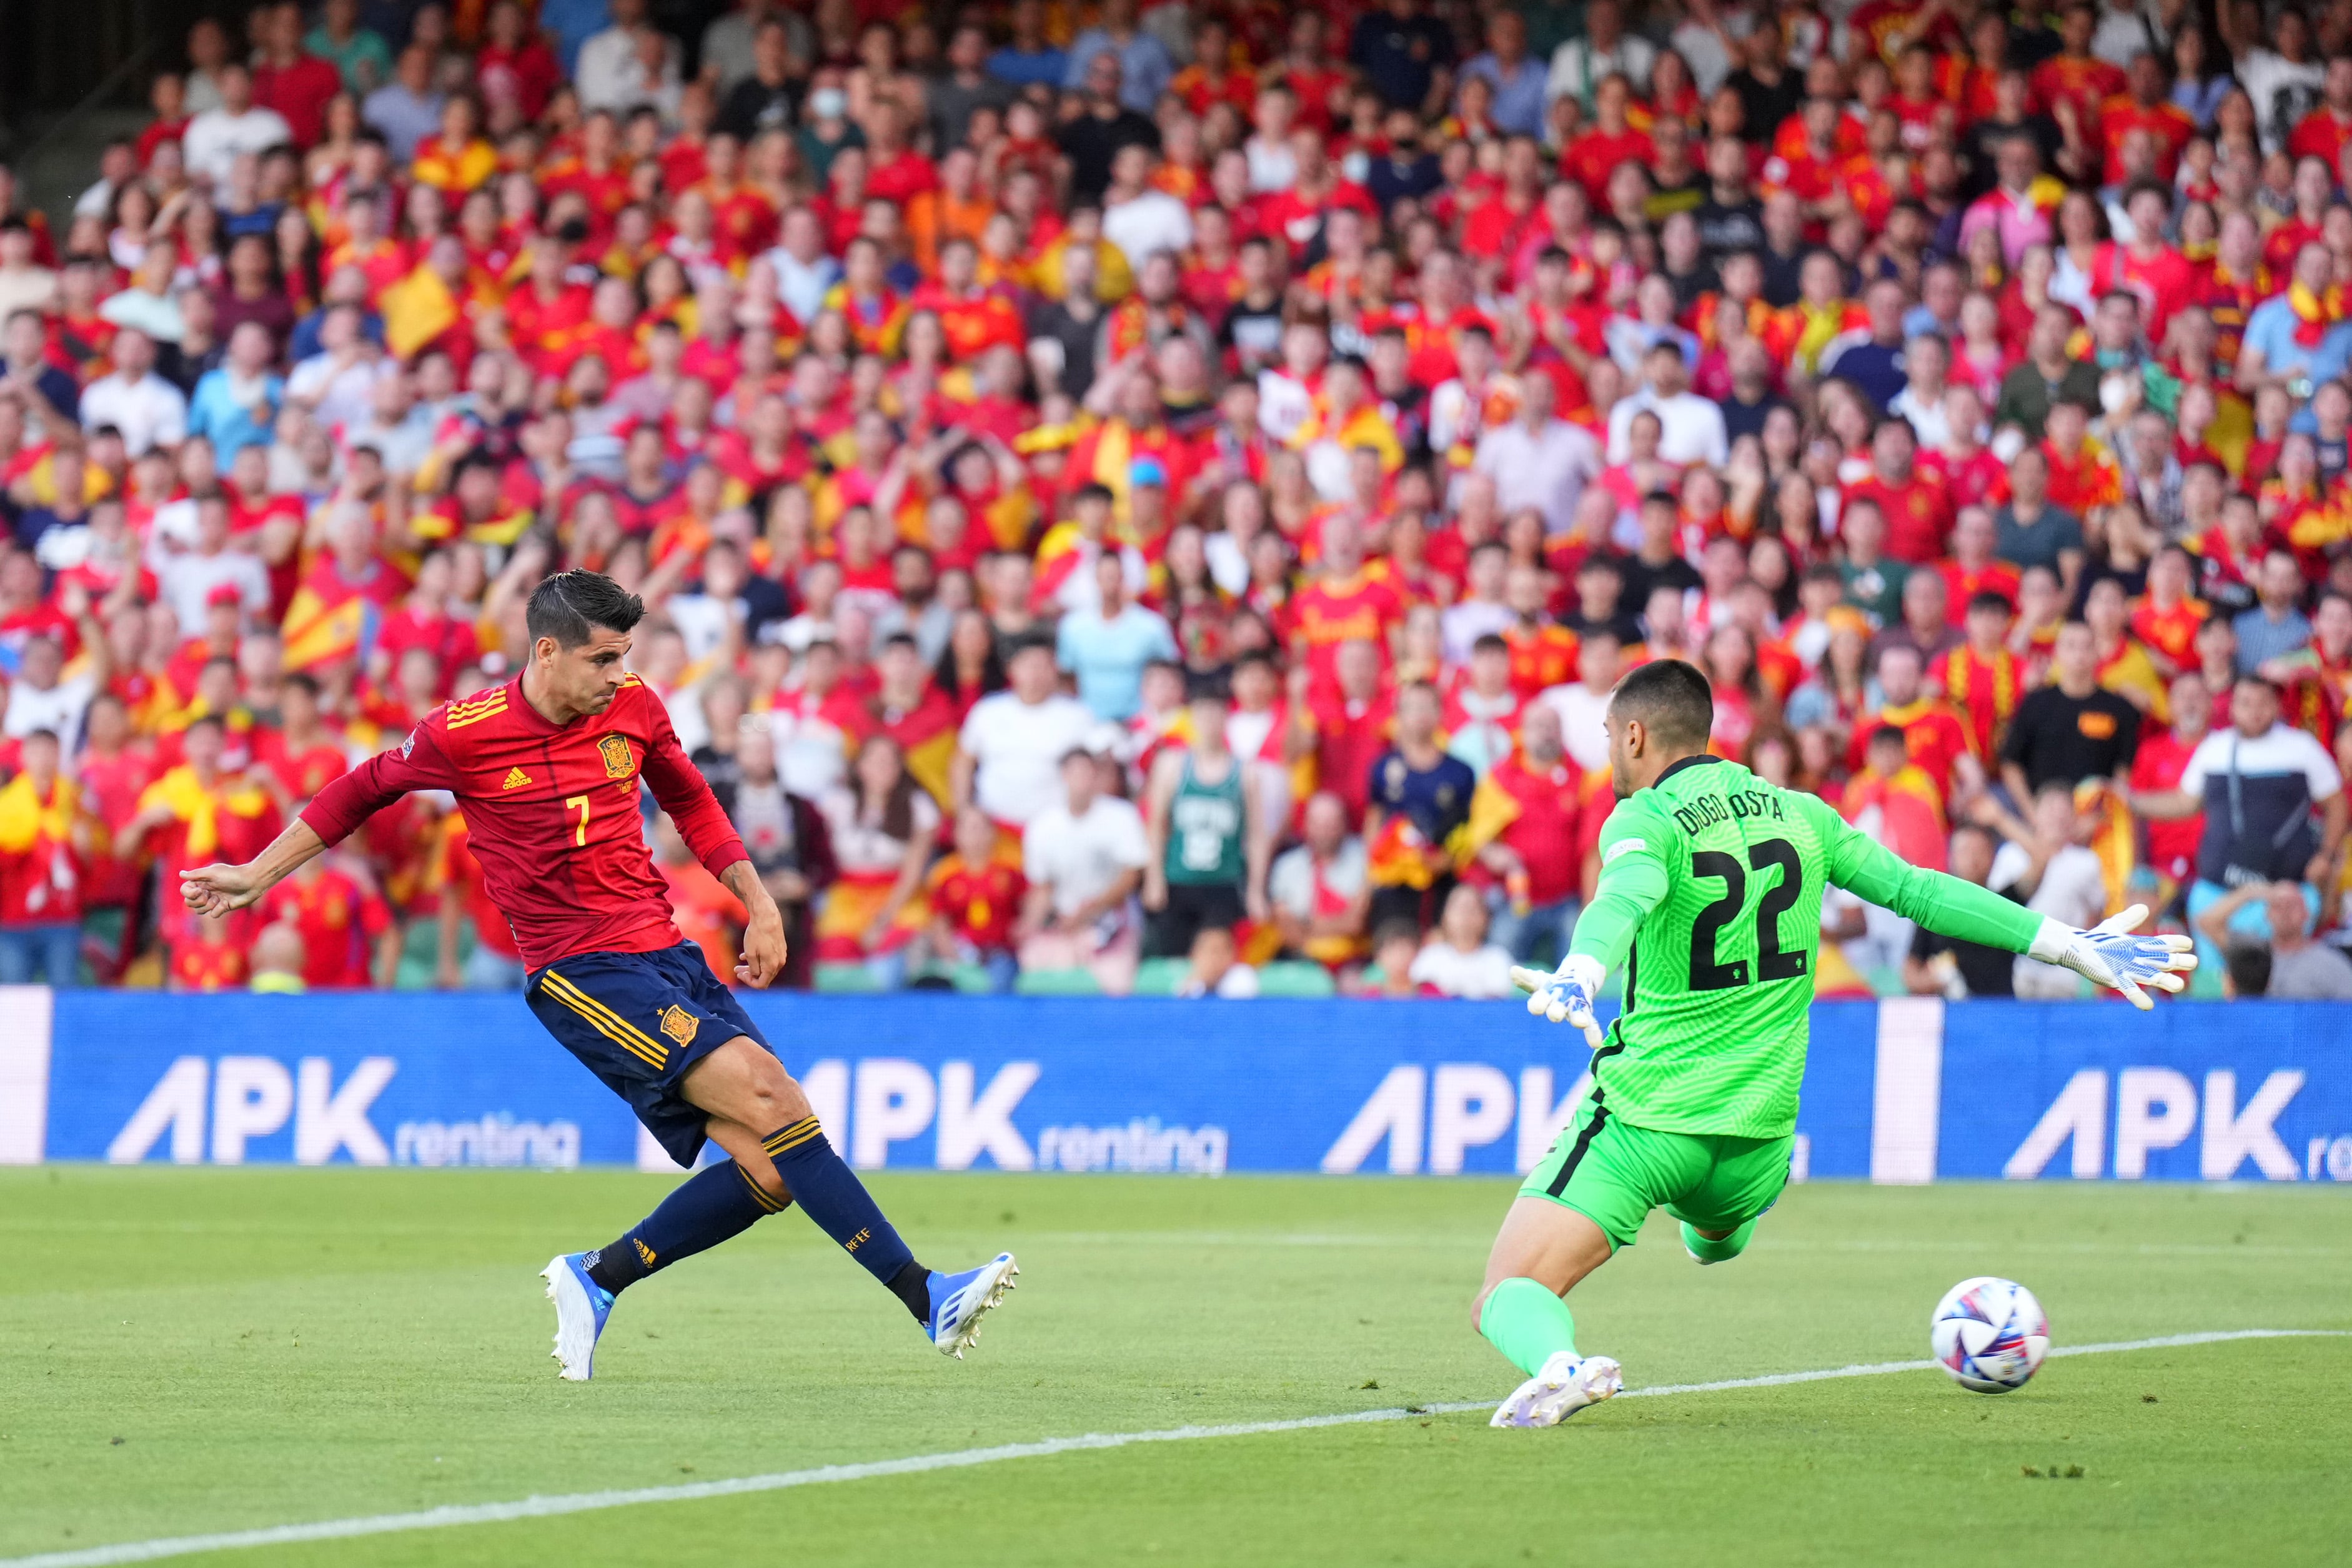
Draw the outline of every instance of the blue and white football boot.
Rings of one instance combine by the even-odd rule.
[[[974,1269],[951,1275],[932,1271],[928,1279],[931,1310],[925,1331],[940,1352],[960,1359],[979,1337],[981,1319],[1014,1288],[1019,1270],[1013,1256],[1008,1252]]]
[[[584,1382],[592,1379],[594,1350],[616,1299],[588,1276],[584,1252],[558,1256],[542,1271],[548,1299],[555,1304],[558,1321],[551,1354],[560,1363],[560,1375],[566,1380]]]

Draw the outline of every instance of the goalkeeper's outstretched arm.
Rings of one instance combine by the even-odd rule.
[[[1967,880],[1909,864],[1839,817],[1824,804],[1808,797],[1801,807],[1816,823],[1827,852],[1827,880],[1945,936],[2017,952],[2072,970],[2118,992],[2143,1010],[2152,1006],[2144,985],[2176,993],[2185,988],[2180,974],[2197,966],[2190,939],[2180,935],[2135,936],[2148,913],[2144,905],[2132,906],[2088,931],[2070,928]]]

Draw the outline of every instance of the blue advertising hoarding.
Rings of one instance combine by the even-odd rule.
[[[745,997],[841,1147],[859,1167],[1091,1171],[1502,1173],[1533,1165],[1583,1089],[1581,1038],[1505,1004],[803,996],[768,994]],[[519,997],[426,994],[205,997],[0,987],[0,1160],[669,1167],[625,1108],[537,1026]],[[2147,1016],[2120,1005],[1905,1000],[1817,1005],[1800,1124],[1799,1176],[1910,1183],[1955,1178],[2352,1181],[2352,1008],[2323,1005],[2167,1003]]]

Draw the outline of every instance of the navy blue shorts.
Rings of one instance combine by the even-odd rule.
[[[699,946],[684,941],[673,948],[647,952],[590,952],[564,958],[530,975],[526,990],[527,1004],[550,1033],[631,1106],[638,1119],[679,1165],[692,1167],[706,1141],[707,1114],[682,1097],[681,1083],[691,1066],[739,1034],[773,1051],[730,991],[714,976]]]

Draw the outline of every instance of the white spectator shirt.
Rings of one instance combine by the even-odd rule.
[[[322,353],[303,360],[293,367],[285,382],[288,400],[313,405],[315,417],[325,426],[356,427],[371,421],[373,390],[377,381],[398,368],[391,362],[364,355],[339,366],[332,355]]]
[[[97,380],[83,390],[79,403],[79,422],[87,431],[111,425],[121,432],[129,456],[136,459],[159,446],[176,447],[185,439],[188,408],[186,398],[177,387],[151,372],[132,382],[117,371]]]
[[[152,560],[158,576],[162,595],[170,605],[184,635],[194,635],[185,629],[203,627],[206,606],[213,591],[225,584],[235,586],[247,613],[257,614],[267,607],[270,595],[268,570],[258,557],[230,547],[213,556],[198,553],[165,554]]]
[[[1490,942],[1465,954],[1442,938],[1424,946],[1415,957],[1409,970],[1409,978],[1416,984],[1431,985],[1445,997],[1493,1001],[1513,995],[1516,990],[1510,979],[1511,957],[1507,949]]]
[[[18,680],[8,690],[4,718],[0,718],[0,734],[17,741],[36,731],[47,731],[58,736],[69,753],[78,742],[86,710],[98,690],[94,678],[87,674],[62,679],[47,691],[34,689],[28,681]]]
[[[1556,417],[1533,433],[1518,419],[1486,431],[1479,438],[1473,466],[1495,479],[1499,504],[1506,516],[1531,507],[1542,513],[1547,533],[1558,535],[1570,530],[1585,484],[1599,474],[1602,466],[1599,447],[1588,431]],[[1713,404],[1696,399],[1715,416],[1717,440],[1722,439],[1721,416]]]
[[[1047,806],[1028,823],[1023,837],[1024,870],[1030,884],[1050,888],[1053,909],[1057,916],[1069,916],[1107,891],[1122,873],[1143,868],[1149,861],[1149,846],[1141,816],[1133,804],[1115,797],[1097,796],[1083,816],[1072,816],[1064,799]]]
[[[839,261],[821,253],[815,260],[803,264],[781,245],[769,250],[764,256],[776,276],[779,297],[799,322],[809,323],[821,312],[826,293],[843,276]]]
[[[1534,700],[1552,709],[1560,718],[1565,752],[1581,768],[1587,772],[1607,764],[1608,748],[1604,721],[1610,698],[1608,689],[1595,693],[1581,679],[1545,689]]]
[[[1288,190],[1297,182],[1297,167],[1296,156],[1286,142],[1269,142],[1254,134],[1244,142],[1244,149],[1249,170],[1249,187],[1254,193],[1269,194]]]
[[[1949,445],[1951,429],[1948,418],[1944,412],[1940,396],[1925,402],[1916,396],[1908,384],[1889,403],[1889,412],[1906,420],[1913,427],[1920,450],[1942,451]]]
[[[1683,466],[1702,463],[1720,469],[1728,459],[1728,440],[1720,407],[1711,401],[1688,391],[1665,399],[1646,387],[1619,401],[1610,414],[1607,453],[1610,463],[1626,462],[1630,450],[1630,426],[1635,415],[1646,409],[1658,416],[1662,428],[1659,457],[1668,462]]]
[[[226,184],[235,159],[243,153],[259,153],[279,144],[291,144],[293,136],[288,121],[274,110],[253,105],[241,114],[233,115],[221,107],[195,114],[185,127],[182,139],[184,165],[192,177],[216,184]]]
[[[779,693],[769,715],[779,777],[788,791],[816,802],[845,781],[847,771],[848,739],[842,729],[822,711],[824,700],[801,689]]]
[[[1276,858],[1269,871],[1267,892],[1268,901],[1303,921],[1310,921],[1317,915],[1318,868],[1310,847],[1302,843]],[[1369,855],[1360,838],[1351,837],[1344,840],[1328,862],[1320,868],[1320,886],[1333,895],[1352,900],[1365,886],[1369,872]]]
[[[1475,644],[1483,635],[1499,635],[1517,619],[1508,606],[1496,602],[1465,598],[1444,609],[1441,615],[1441,637],[1443,657],[1449,665],[1465,665],[1470,660]]]
[[[1091,711],[1075,699],[1057,693],[1034,705],[1024,703],[1016,693],[1006,689],[982,699],[968,715],[960,736],[960,747],[977,763],[972,789],[974,803],[993,820],[1025,826],[1061,808],[1065,792],[1059,775],[1061,758],[1084,742],[1096,722]]]
[[[2343,776],[2324,747],[2309,732],[2280,721],[2261,736],[2247,740],[2231,725],[2209,732],[2192,752],[2177,787],[2190,795],[2202,796],[2210,775],[2226,775],[2233,770],[2242,777],[2273,777],[2300,773],[2305,780],[2312,802],[2324,803],[2343,789]]]
[[[2104,918],[2106,900],[2102,865],[2096,854],[2084,846],[2069,844],[2051,858],[2032,895],[2026,901],[2026,908],[2074,930],[2089,929]],[[2003,892],[2018,883],[2030,868],[2031,856],[2018,844],[2005,842],[1996,856],[1986,883],[1992,892]]]
[[[1163,249],[1181,255],[1192,247],[1192,223],[1185,203],[1164,191],[1148,189],[1131,200],[1106,205],[1102,219],[1103,236],[1122,251],[1131,268],[1139,274],[1148,258]]]
[[[590,110],[604,109],[624,113],[643,104],[667,110],[674,105],[679,90],[679,47],[676,39],[664,39],[665,63],[658,79],[648,79],[640,58],[635,30],[615,25],[589,37],[581,47],[573,77],[583,109]]]

